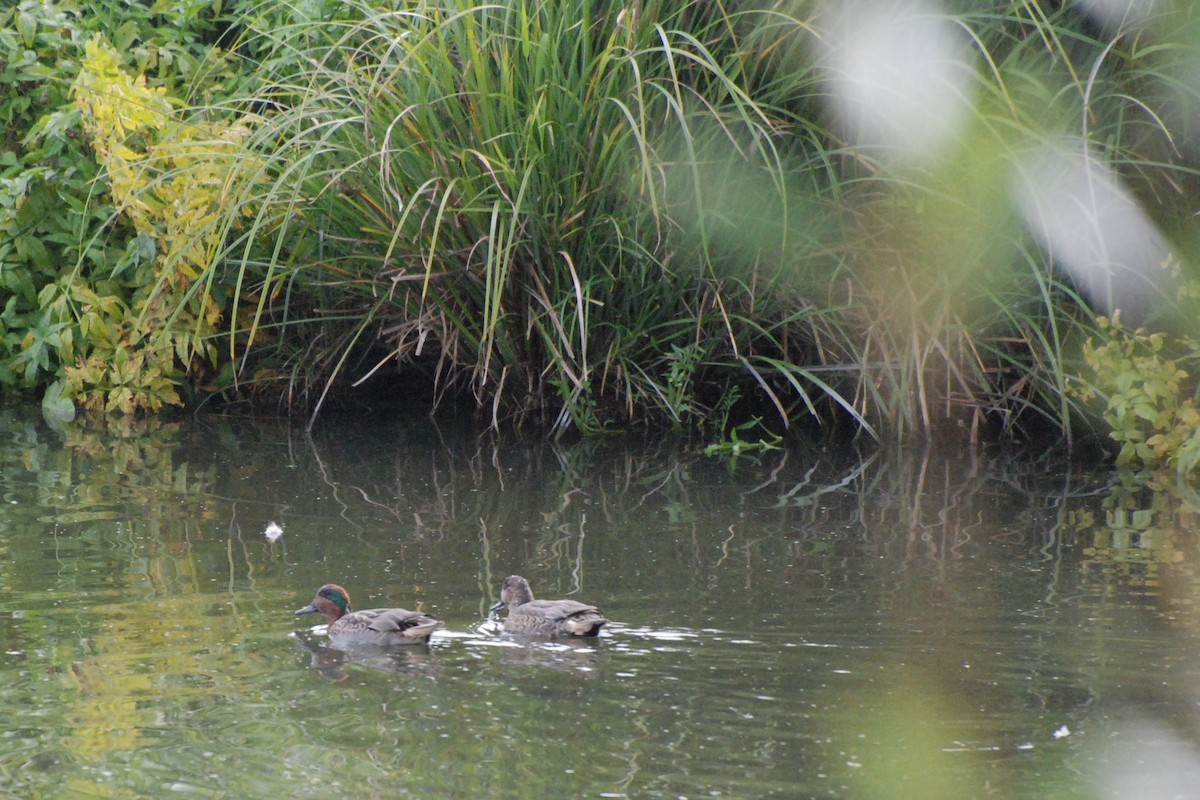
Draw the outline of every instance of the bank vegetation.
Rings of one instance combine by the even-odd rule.
[[[1194,410],[1197,112],[1200,108],[1200,19],[1189,3],[1163,3],[1114,18],[1110,4],[811,3],[385,0],[186,0],[146,5],[27,0],[0,14],[0,118],[7,144],[0,156],[0,388],[41,397],[48,415],[151,414],[206,404],[251,403],[316,423],[334,407],[389,400],[474,407],[491,425],[554,434],[674,428],[717,442],[761,442],[811,427],[893,441],[960,431],[974,438],[1078,438],[1099,431],[1119,458],[1194,467],[1200,459],[1200,415]]]

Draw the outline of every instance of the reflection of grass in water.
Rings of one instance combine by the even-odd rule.
[[[919,685],[901,685],[873,696],[870,691],[839,699],[838,705],[852,705],[866,711],[849,717],[861,728],[847,731],[839,739],[858,743],[857,749],[845,753],[839,771],[848,784],[859,789],[854,795],[881,799],[922,797],[936,800],[971,797],[982,783],[978,774],[982,766],[971,753],[949,753],[950,746],[975,739],[975,732],[965,736],[946,720],[962,718],[963,708],[954,706],[948,698],[938,695]]]
[[[103,426],[72,425],[65,428],[64,448],[57,451],[61,457],[70,457],[74,462],[68,474],[74,477],[72,492],[75,496],[66,508],[74,503],[93,510],[101,498],[107,499],[125,512],[132,508],[148,507],[151,511],[168,500],[182,504],[177,511],[195,522],[212,518],[210,491],[214,474],[212,468],[184,461],[176,463],[177,452],[182,446],[180,425],[156,419],[140,419],[114,415],[106,418]],[[115,485],[111,478],[115,475],[121,478]]]
[[[341,429],[315,441],[294,430],[292,442],[268,423],[220,438],[235,468],[210,476],[222,511],[251,508],[283,485],[303,496],[320,487],[331,492],[286,523],[287,572],[264,577],[259,559],[270,550],[259,525],[248,526],[245,549],[223,524],[199,533],[171,515],[192,512],[190,492],[133,495],[151,502],[134,510],[161,523],[124,527],[119,541],[101,524],[56,533],[114,556],[103,563],[88,555],[50,566],[60,594],[85,567],[105,567],[90,580],[131,579],[136,587],[105,586],[106,613],[39,611],[21,620],[0,616],[30,663],[79,664],[75,671],[30,679],[23,664],[11,661],[9,696],[40,709],[56,683],[67,682],[68,697],[36,724],[82,730],[89,740],[47,745],[62,760],[20,785],[40,787],[84,763],[135,767],[117,780],[151,797],[168,780],[184,779],[235,796],[302,796],[314,785],[385,783],[411,768],[413,792],[510,795],[532,786],[552,797],[575,789],[697,796],[708,786],[736,796],[759,788],[781,793],[801,776],[834,775],[801,784],[804,792],[846,786],[839,796],[878,798],[926,797],[1029,796],[1022,778],[1047,797],[1082,796],[1063,775],[1093,730],[1076,724],[1076,706],[1121,688],[1087,671],[1125,646],[1126,631],[1080,627],[1079,647],[1006,637],[1006,653],[1028,669],[1012,681],[1012,662],[962,666],[960,654],[937,634],[915,652],[929,655],[929,670],[889,662],[894,624],[950,631],[993,617],[956,601],[998,602],[1017,593],[1051,617],[1065,610],[1044,603],[1045,591],[1079,585],[1069,577],[1080,556],[1054,521],[1097,508],[1104,482],[1079,485],[1071,474],[1050,491],[1036,470],[970,453],[948,460],[915,449],[837,463],[829,452],[780,451],[740,461],[733,473],[718,459],[611,441],[576,449],[416,443],[396,449],[373,424],[362,443]],[[496,580],[472,587],[473,570],[535,560],[549,582],[567,589],[579,564],[589,594],[620,622],[595,653],[480,646],[466,638],[430,648],[431,672],[386,673],[371,666],[339,665],[349,677],[333,685],[312,674],[309,653],[297,653],[289,638],[298,572],[344,565],[368,591],[407,602],[429,564],[428,598],[464,597],[462,622],[477,594],[494,600]],[[43,603],[60,599],[41,586],[46,566],[34,564],[36,527],[6,544],[23,558],[4,567],[9,595]],[[108,476],[115,486],[195,470],[173,438],[148,437],[139,464],[170,464],[161,475]],[[97,436],[85,456],[57,453],[52,439],[32,448],[44,472],[87,469],[116,443]],[[573,779],[557,766],[577,756],[580,730],[604,744]],[[1096,551],[1083,563],[1100,594],[1122,580]],[[0,461],[10,478],[30,449],[0,438]],[[1186,528],[1186,506],[1164,503],[1153,512]],[[93,751],[106,723],[126,751]],[[1021,574],[993,575],[981,565],[993,555]],[[880,612],[884,625],[850,629],[864,610]],[[412,766],[412,753],[434,753],[435,775]],[[1140,664],[1115,677],[1126,686],[1146,675]],[[841,679],[861,679],[852,691],[820,692]],[[819,674],[824,662],[856,670],[848,676]],[[480,552],[480,518],[488,521],[489,554]],[[109,697],[83,695],[108,681],[116,682]],[[665,609],[658,595],[685,599],[682,610]],[[403,524],[414,507],[422,511],[424,528]],[[405,560],[389,572],[378,565],[400,553]],[[1151,499],[1121,493],[1121,506]],[[1002,561],[996,547],[1016,552],[1016,561]],[[1061,723],[1077,733],[1053,741]],[[546,748],[529,731],[553,737]],[[1171,557],[1188,566],[1185,547]]]
[[[832,774],[851,790],[846,796],[874,800],[906,800],[913,798],[948,800],[985,796],[1010,799],[1032,796],[1072,798],[1092,797],[1076,776],[1062,768],[1069,745],[1055,738],[1053,727],[1024,729],[1015,740],[1007,728],[1008,715],[985,712],[968,691],[938,686],[936,673],[917,674],[905,665],[893,664],[865,687],[852,693],[830,689],[824,699],[840,712],[833,715],[838,735],[832,739],[847,749],[828,754]],[[1034,783],[1026,771],[1038,775]]]

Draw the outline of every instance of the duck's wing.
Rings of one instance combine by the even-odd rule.
[[[580,614],[595,613],[604,616],[598,607],[569,599],[560,599],[558,600],[534,600],[516,607],[520,612],[531,616],[542,616],[554,619],[563,619]]]
[[[362,616],[367,629],[381,633],[400,633],[407,636],[417,637],[427,635],[442,624],[439,620],[427,614],[400,608],[365,609],[355,613]]]
[[[516,615],[538,618],[553,624],[555,630],[572,635],[583,636],[596,635],[601,627],[609,621],[598,607],[573,600],[561,599],[559,600],[536,600],[523,604],[511,612]]]

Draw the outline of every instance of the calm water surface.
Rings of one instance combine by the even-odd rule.
[[[211,417],[149,428],[52,430],[34,412],[0,411],[0,797],[425,798],[531,797],[732,798],[1189,797],[1200,783],[1200,625],[1196,512],[1186,488],[1152,489],[1127,476],[985,456],[791,449],[731,461],[685,446],[603,441],[567,446],[479,439],[417,420],[384,424],[331,418],[311,438],[286,424]],[[292,617],[324,582],[342,583],[358,607],[418,605],[447,623],[428,648],[352,656],[327,648],[311,617]],[[599,604],[614,621],[599,640],[583,643],[513,642],[483,620],[503,576],[525,574],[541,597],[568,596]],[[264,533],[272,520],[285,532],[273,542]]]

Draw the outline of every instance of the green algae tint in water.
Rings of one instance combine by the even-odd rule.
[[[51,430],[37,418],[8,411],[0,420],[0,797],[608,797],[1117,798],[1146,786],[1162,795],[1197,784],[1196,514],[1185,501],[1110,475],[1089,475],[996,459],[875,454],[839,460],[826,452],[782,451],[732,463],[686,451],[606,441],[575,446],[493,443],[411,422],[367,429],[331,420],[310,440],[283,425],[216,419],[114,431]],[[330,581],[346,586],[357,608],[398,605],[434,613],[447,624],[430,645],[396,652],[341,654],[292,612]],[[613,621],[596,641],[549,642],[506,639],[484,617],[505,574],[524,574],[541,597],[571,597],[600,605]],[[273,520],[284,530],[274,541],[264,534]]]

